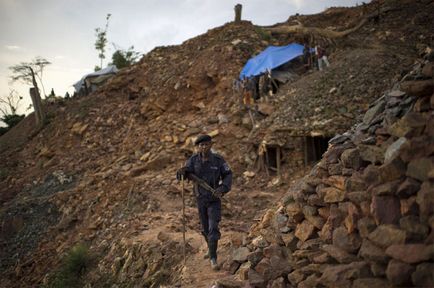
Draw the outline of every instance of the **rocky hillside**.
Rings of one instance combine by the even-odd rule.
[[[208,287],[219,278],[222,286],[247,284],[260,287],[272,283],[297,286],[289,275],[301,275],[295,283],[306,285],[325,276],[325,269],[339,262],[324,246],[349,255],[344,265],[360,265],[363,276],[350,272],[338,280],[348,284],[356,278],[388,277],[385,265],[392,258],[408,264],[411,276],[433,261],[422,253],[423,260],[409,263],[386,252],[394,244],[424,243],[433,229],[430,221],[420,217],[424,212],[401,212],[405,205],[418,205],[419,190],[429,189],[430,175],[423,179],[407,173],[408,167],[424,166],[429,175],[432,155],[428,130],[432,106],[429,96],[417,94],[419,84],[404,82],[428,79],[427,64],[418,59],[429,49],[432,32],[429,17],[434,9],[432,1],[386,1],[395,8],[381,15],[380,21],[369,21],[359,30],[329,45],[331,65],[325,72],[311,71],[279,89],[268,104],[268,113],[258,116],[254,127],[246,110],[240,106],[239,92],[233,89],[233,83],[247,59],[270,44],[283,45],[303,37],[299,35],[267,35],[264,29],[247,22],[226,24],[176,46],[156,48],[143,57],[140,62],[122,71],[99,90],[89,96],[47,105],[50,122],[40,131],[34,131],[31,115],[0,139],[0,198],[1,208],[0,261],[1,287],[31,287],[54,284],[66,260],[79,247],[87,247],[89,260],[78,272],[80,282],[76,286],[109,287],[113,285],[149,287]],[[187,243],[187,263],[183,263],[182,254],[181,187],[174,177],[176,170],[193,150],[192,141],[199,132],[214,135],[216,150],[226,158],[234,170],[234,186],[224,205],[219,254],[224,270],[213,273],[201,254],[205,248],[201,235],[191,185],[186,185]],[[278,137],[283,126],[288,136],[326,130],[329,137],[344,132],[363,120],[364,124],[338,139],[322,160],[299,186],[290,185],[309,170],[309,166],[291,166],[291,155],[283,155],[281,175],[261,173],[253,170],[257,155],[257,144],[268,137]],[[333,8],[316,15],[293,16],[307,26],[344,30],[363,19],[364,11],[373,12],[378,2],[347,9]],[[355,227],[365,217],[369,228],[405,230],[400,221],[416,221],[426,235],[385,246],[378,244]],[[386,256],[377,261],[359,255],[365,239],[385,250]],[[398,178],[365,178],[365,172],[379,177],[375,169],[395,164],[404,170],[390,172]],[[280,275],[267,274],[276,259],[273,250],[286,260]],[[378,217],[365,206],[372,202],[395,209]],[[340,244],[345,237],[358,240],[350,250]],[[417,60],[421,68],[407,77],[409,67]],[[384,268],[383,274],[371,271],[372,261]],[[288,190],[292,191],[276,210],[275,204]],[[398,192],[407,180],[413,192]],[[389,146],[402,149],[390,156]],[[394,192],[387,192],[389,182],[395,183]],[[310,256],[320,254],[321,262],[314,262]],[[407,86],[390,88],[396,81]],[[400,215],[396,221],[396,206],[399,201]],[[238,282],[227,277],[231,273],[238,276]],[[384,192],[374,190],[384,182]],[[424,161],[420,164],[411,162],[420,158]],[[351,218],[352,228],[345,223]],[[291,214],[298,207],[303,210]]]

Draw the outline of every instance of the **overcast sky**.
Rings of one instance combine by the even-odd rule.
[[[294,13],[307,14],[318,13],[329,7],[338,6],[353,6],[362,2],[354,0],[182,0],[38,0],[0,0],[0,97],[6,96],[11,88],[16,90],[27,100],[21,105],[27,107],[31,102],[28,95],[29,86],[18,83],[11,84],[9,80],[10,71],[7,67],[23,62],[28,62],[38,56],[48,59],[52,64],[46,67],[43,78],[47,95],[53,87],[57,95],[64,96],[67,91],[72,94],[74,90],[72,84],[79,80],[84,74],[93,72],[95,65],[99,65],[98,52],[94,49],[95,35],[95,28],[104,27],[106,14],[112,13],[107,34],[109,43],[105,61],[103,66],[107,65],[114,51],[112,43],[124,49],[134,45],[136,51],[146,53],[157,46],[179,44],[186,40],[234,20],[234,6],[238,3],[243,4],[242,19],[251,21],[258,25],[271,25],[285,20]]]

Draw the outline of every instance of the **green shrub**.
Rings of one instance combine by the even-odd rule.
[[[60,269],[51,276],[48,282],[48,284],[44,287],[49,288],[78,287],[82,287],[81,282],[81,278],[84,274],[90,265],[91,259],[88,249],[88,247],[82,244],[77,244],[72,248],[62,260],[62,264]]]

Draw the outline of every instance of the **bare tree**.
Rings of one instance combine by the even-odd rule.
[[[38,86],[36,80],[36,78],[39,82],[41,84],[44,96],[46,96],[45,88],[42,79],[43,75],[43,71],[46,66],[52,64],[46,59],[38,56],[31,62],[21,62],[20,64],[9,67],[13,74],[11,77],[12,81],[20,81],[26,84],[30,84],[37,88]],[[36,82],[36,86],[35,85]]]
[[[42,79],[43,70],[45,66],[52,63],[41,57],[37,57],[31,62],[21,62],[20,64],[9,67],[13,74],[11,77],[11,81],[21,81],[24,83],[29,84],[33,86],[30,90],[30,94],[35,112],[37,123],[42,126],[45,121],[45,114],[43,109],[37,81],[38,78],[43,88]],[[45,89],[44,92],[45,95]]]
[[[9,115],[14,115],[16,114],[19,107],[19,103],[24,98],[18,94],[15,89],[10,89],[10,93],[6,96],[0,97],[0,113],[2,113],[2,116]]]

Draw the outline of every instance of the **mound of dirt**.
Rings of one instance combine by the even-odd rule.
[[[89,246],[93,259],[81,281],[97,288],[105,285],[206,287],[216,279],[235,273],[249,279],[259,279],[258,268],[233,260],[232,250],[249,243],[248,235],[251,227],[281,198],[296,179],[303,177],[310,168],[288,151],[282,157],[280,176],[271,166],[267,173],[255,171],[258,145],[265,140],[320,132],[331,137],[348,129],[360,121],[372,102],[390,89],[390,84],[407,74],[404,68],[416,61],[429,45],[433,33],[426,17],[433,8],[431,1],[386,1],[393,6],[378,22],[370,21],[354,33],[329,44],[331,66],[323,72],[313,71],[300,75],[297,81],[280,87],[279,92],[270,99],[268,116],[254,115],[257,126],[252,124],[248,111],[240,105],[240,95],[233,85],[244,63],[268,45],[284,45],[306,35],[278,35],[270,38],[265,29],[248,22],[226,24],[176,46],[155,48],[134,65],[121,71],[93,94],[46,106],[50,121],[41,131],[29,137],[28,125],[19,125],[0,138],[0,147],[10,147],[1,150],[0,185],[0,217],[2,225],[0,239],[2,249],[0,271],[3,287],[31,287],[48,283],[59,267],[62,259],[78,242]],[[180,184],[174,179],[175,171],[194,150],[192,142],[199,133],[210,133],[215,139],[214,149],[229,162],[234,172],[234,186],[223,207],[222,236],[219,252],[224,270],[214,273],[202,256],[205,245],[202,239],[191,185],[186,186],[186,227],[188,256],[185,267],[181,255],[183,224],[181,220],[182,203]],[[333,27],[341,32],[363,19],[364,7],[332,8],[321,14],[294,16],[306,26]],[[380,132],[378,118],[369,123],[368,133]],[[405,108],[415,99],[405,95],[399,96]],[[333,161],[334,168],[321,169],[350,173]],[[305,250],[317,244],[307,242],[298,244]],[[377,2],[367,4],[368,12],[374,12]],[[426,102],[416,100],[414,106],[426,107]],[[374,134],[390,144],[389,136]],[[13,139],[22,139],[12,149]],[[411,17],[411,21],[399,22],[404,17]],[[302,256],[298,263],[309,263]],[[288,236],[292,230],[282,226]],[[317,273],[305,268],[309,276]],[[311,208],[316,220],[321,221]],[[277,239],[278,233],[270,235]]]

